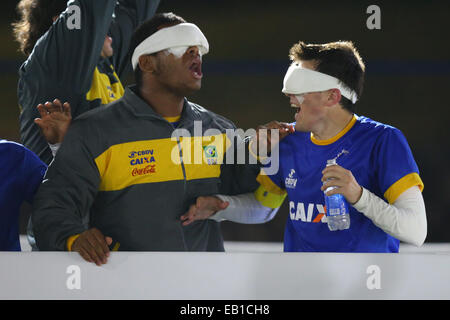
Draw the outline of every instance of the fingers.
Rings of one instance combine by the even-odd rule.
[[[341,179],[349,175],[350,171],[349,171],[342,167],[338,165],[333,165],[325,168],[322,172],[323,176],[322,177],[322,181],[325,181],[329,179]]]
[[[185,226],[189,225],[190,224],[195,221],[195,216],[197,209],[196,205],[192,204],[194,205],[191,205],[187,213],[180,217],[183,222],[182,225]]]
[[[272,144],[276,144],[279,141],[286,137],[287,135],[291,134],[296,131],[295,130],[293,126],[287,123],[275,121],[273,121],[265,125],[257,127],[258,137],[259,140],[267,141],[267,146],[269,146],[269,148]],[[272,134],[269,135],[268,132],[272,130],[278,130],[278,141],[271,141],[272,139]]]
[[[41,118],[45,117],[47,115],[47,111],[44,106],[43,104],[39,104],[37,107],[39,113]]]
[[[63,107],[62,104],[59,99],[54,99],[53,104],[53,108],[58,111],[63,111]]]
[[[187,213],[180,217],[183,226],[186,226],[197,220],[202,220],[207,219],[218,211],[226,209],[229,205],[229,203],[225,202],[218,198],[214,196],[209,196],[205,197],[198,197],[195,204],[191,205]]]
[[[60,112],[62,111],[62,107],[60,101],[56,99],[52,102],[46,102],[44,105],[45,108],[48,113],[56,112]]]
[[[337,188],[327,192],[326,195],[331,195],[337,193],[342,193],[342,189],[340,191],[339,188],[342,188],[346,185],[345,184],[342,180],[332,179],[334,180],[330,180],[326,183],[322,185],[321,190],[321,191],[325,191],[327,189],[331,187],[335,187]],[[335,192],[332,192],[333,191]]]
[[[321,190],[324,191],[330,187],[338,187],[334,189],[326,192],[326,196],[330,196],[334,194],[342,194],[347,200],[351,204],[356,203],[360,198],[362,194],[362,187],[358,183],[350,170],[348,170],[337,165],[326,167],[322,172],[323,174],[322,181],[326,182],[322,185]]]
[[[226,201],[222,201],[220,204],[220,209],[218,211],[220,210],[224,210],[229,206],[229,202]]]
[[[88,262],[94,262],[91,258],[89,254],[88,255],[87,251],[82,248],[79,248],[81,249],[77,252],[82,256],[82,258]]]
[[[93,231],[94,236],[97,243],[98,244],[96,249],[102,256],[102,254],[107,257],[109,256],[109,252],[110,252],[108,244],[105,237],[103,235],[99,230],[94,228]],[[112,242],[112,240],[109,236],[108,238],[110,238]],[[105,258],[105,262],[106,264],[106,260]]]
[[[63,112],[66,116],[71,118],[71,107],[69,103],[67,102],[66,101],[63,105]]]
[[[40,114],[41,118],[50,113],[55,112],[62,112],[67,115],[70,115],[71,107],[70,109],[70,104],[66,101],[63,105],[59,99],[54,99],[52,103],[48,101],[43,104],[38,104],[37,108]]]

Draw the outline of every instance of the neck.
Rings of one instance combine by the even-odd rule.
[[[142,99],[148,103],[154,110],[157,113],[163,117],[176,117],[180,115],[183,109],[184,101],[184,97],[161,87],[155,88],[153,85],[143,84],[139,90],[140,95]]]
[[[353,114],[343,109],[339,105],[329,111],[327,115],[316,127],[317,128],[311,131],[315,139],[320,140],[327,140],[331,139],[340,133],[350,122],[353,118]]]

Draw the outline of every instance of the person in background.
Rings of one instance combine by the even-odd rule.
[[[22,145],[17,143],[5,140],[0,140],[0,251],[21,251],[19,235],[19,218],[21,205],[25,202],[31,203],[36,192],[48,167],[34,153]]]

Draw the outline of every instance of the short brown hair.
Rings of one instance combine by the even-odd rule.
[[[20,20],[12,24],[14,37],[19,43],[21,52],[28,56],[32,51],[38,39],[50,28],[53,23],[53,17],[58,16],[64,11],[67,6],[67,0],[21,0],[17,6],[17,10],[20,17]]]
[[[347,87],[355,91],[359,99],[362,94],[364,83],[365,66],[357,50],[352,42],[348,41],[340,41],[322,44],[307,44],[301,41],[293,46],[289,52],[290,59],[295,62],[302,61],[315,61],[315,70],[332,76],[340,80]],[[348,99],[342,96],[340,104],[346,109],[353,113],[355,112],[355,105]]]

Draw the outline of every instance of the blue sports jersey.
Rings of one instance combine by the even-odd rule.
[[[19,236],[19,222],[20,206],[24,201],[31,202],[35,193],[41,182],[47,167],[35,154],[20,144],[4,140],[0,140],[0,251],[21,251]]]
[[[344,149],[350,152],[339,157],[337,164],[351,171],[359,184],[389,203],[393,203],[402,192],[416,184],[423,190],[423,184],[419,175],[419,171],[405,137],[400,130],[364,117],[355,115],[345,129],[332,139],[324,141],[317,140],[308,132],[296,132],[288,136],[280,142],[280,167],[276,174],[269,176],[259,175],[258,180],[268,191],[277,188],[287,191],[289,202],[289,214],[286,225],[284,239],[284,251],[345,252],[398,252],[399,240],[387,234],[364,215],[349,205],[350,213],[350,228],[342,231],[329,231],[326,221],[324,194],[320,189],[322,185],[322,171],[326,166],[327,160],[335,158]]]

